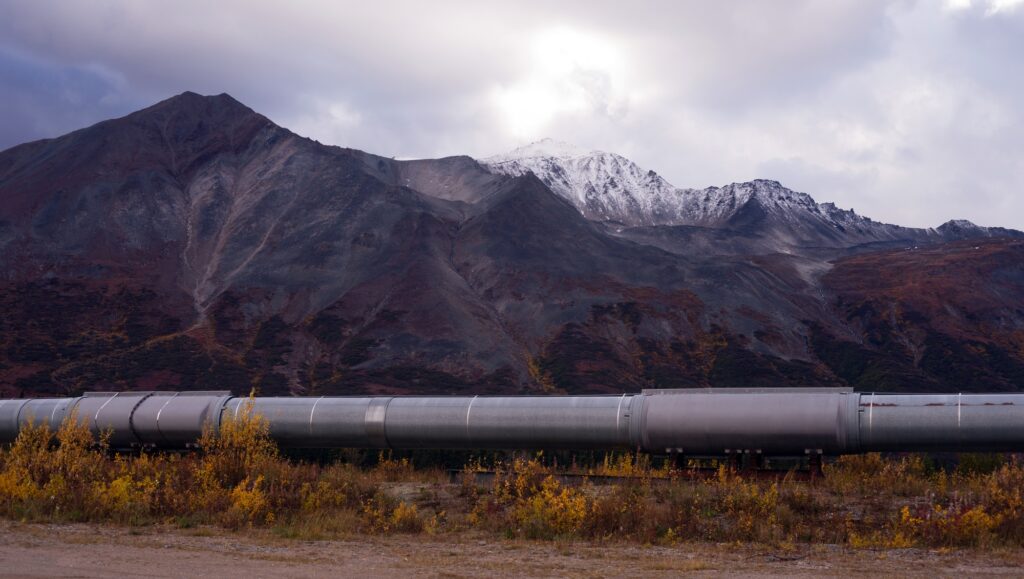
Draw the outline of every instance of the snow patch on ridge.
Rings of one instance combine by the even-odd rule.
[[[496,155],[485,160],[487,161],[497,163],[542,157],[564,159],[578,158],[590,155],[601,154],[601,151],[588,150],[566,142],[547,138],[517,148],[504,155]]]
[[[673,208],[679,204],[679,190],[654,172],[642,169],[631,161],[617,154],[582,149],[569,144],[549,139],[545,139],[514,150],[507,154],[481,159],[480,163],[495,173],[517,176],[532,172],[554,191],[574,204],[587,218],[604,221],[618,221],[630,225],[650,225],[671,221]]]
[[[642,168],[630,160],[613,153],[585,149],[560,141],[544,139],[501,155],[480,159],[480,163],[492,173],[519,176],[531,172],[555,192],[575,205],[590,220],[614,222],[629,226],[679,225],[737,229],[760,234],[769,234],[783,245],[851,245],[870,242],[928,238],[958,238],[964,236],[993,235],[1003,230],[983,228],[966,221],[951,222],[937,228],[917,229],[880,223],[829,203],[817,203],[810,195],[790,190],[776,181],[762,179],[702,189],[677,188],[656,173]]]

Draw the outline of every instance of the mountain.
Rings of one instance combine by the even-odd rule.
[[[675,226],[732,230],[757,239],[757,243],[744,245],[744,251],[776,252],[804,248],[846,248],[863,244],[894,243],[930,243],[980,237],[1013,236],[1021,233],[1005,229],[979,227],[967,221],[950,222],[937,228],[920,229],[880,223],[829,203],[817,203],[810,195],[789,190],[776,181],[760,180],[702,189],[678,189],[654,172],[645,170],[626,158],[610,153],[581,149],[565,143],[544,139],[508,153],[479,160],[492,172],[507,175],[535,174],[555,192],[571,202],[589,219],[630,227]],[[645,231],[632,233],[652,243],[660,243]],[[689,235],[684,235],[685,242],[690,243]]]
[[[514,150],[508,154],[481,159],[480,163],[495,173],[517,176],[532,172],[553,191],[569,201],[588,219],[614,221],[629,225],[649,225],[673,223],[678,220],[679,191],[653,171],[645,171],[629,160],[616,154],[581,149],[566,143],[546,139]]]
[[[767,181],[730,186],[680,204],[671,186],[620,157],[588,165],[578,151],[562,146],[546,166],[566,176],[556,187],[545,174],[463,156],[407,161],[317,143],[288,131],[230,97],[185,93],[124,117],[0,153],[0,396],[55,395],[102,389],[222,389],[269,394],[620,392],[649,387],[738,386],[839,386],[900,390],[1018,389],[1023,365],[1024,241],[958,221],[933,230],[926,244],[876,240],[875,234],[839,235],[859,220]],[[594,209],[610,194],[639,208],[632,223],[590,213],[560,187],[589,180]],[[690,222],[661,222],[662,217],[682,207]],[[666,205],[656,205],[643,183],[654,183]],[[527,150],[504,163],[537,158]],[[771,207],[797,207],[804,213],[780,213]],[[956,360],[956,373],[942,361]]]
[[[846,327],[838,335],[812,327],[811,340],[816,356],[834,369],[838,377],[861,390],[904,389],[922,391],[1020,391],[1024,385],[1024,240],[1017,239],[966,241],[908,249],[868,253],[841,259],[823,278],[823,289],[835,298],[834,307]]]

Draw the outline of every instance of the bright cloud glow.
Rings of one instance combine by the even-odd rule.
[[[0,148],[65,133],[100,120],[122,115],[185,90],[209,94],[227,92],[279,124],[319,141],[402,158],[496,154],[545,136],[624,155],[681,187],[701,187],[766,177],[881,221],[931,227],[958,217],[989,225],[1024,228],[1024,99],[1024,0],[734,0],[729,2],[526,0],[503,4],[465,0],[388,0],[386,5],[315,0],[289,4],[270,0],[177,0],[173,2],[0,0]]]
[[[536,34],[530,44],[526,76],[510,84],[494,89],[492,97],[504,126],[516,138],[539,138],[554,119],[561,115],[587,115],[592,114],[614,116],[625,110],[629,99],[624,89],[625,77],[625,63],[621,52],[609,39],[567,28],[552,28]]]

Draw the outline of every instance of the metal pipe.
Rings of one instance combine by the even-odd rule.
[[[704,456],[750,451],[765,455],[844,454],[874,451],[1024,451],[1024,394],[864,394],[842,389],[706,390],[653,390],[617,396],[523,396],[259,397],[252,399],[252,410],[267,419],[272,437],[283,447],[327,448],[334,447],[415,449],[622,449]],[[74,414],[95,433],[109,431],[111,448],[183,448],[195,443],[207,428],[217,428],[222,420],[245,413],[249,398],[232,397],[228,392],[127,392],[123,393],[92,393],[77,398],[0,400],[0,443],[11,443],[26,424],[46,424],[55,427]]]

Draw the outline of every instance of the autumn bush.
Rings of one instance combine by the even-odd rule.
[[[13,446],[0,452],[0,515],[25,521],[101,521],[128,524],[172,523],[187,527],[208,524],[230,528],[253,527],[283,527],[281,534],[297,536],[327,536],[365,531],[382,532],[417,532],[426,528],[426,519],[417,513],[415,505],[382,499],[381,482],[417,476],[406,462],[381,457],[378,468],[362,469],[346,464],[321,465],[284,459],[269,436],[267,422],[247,407],[235,417],[226,416],[219,429],[206,431],[198,443],[198,450],[187,454],[156,453],[114,454],[109,451],[106,435],[96,440],[85,423],[71,416],[54,432],[44,425],[23,427]]]
[[[858,495],[881,493],[887,496],[920,496],[934,490],[934,485],[943,483],[943,473],[930,469],[922,455],[911,455],[895,458],[886,458],[877,452],[861,455],[849,455],[840,457],[833,463],[824,466],[826,484],[831,491],[843,495],[849,494]]]
[[[813,483],[798,481],[791,475],[775,480],[761,479],[721,466],[716,471],[681,478],[647,463],[613,461],[598,467],[602,474],[614,470],[624,473],[614,485],[596,484],[586,480],[571,486],[538,460],[517,459],[495,469],[493,484],[482,490],[461,492],[472,497],[474,507],[468,518],[472,525],[512,536],[537,539],[580,538],[669,543],[679,541],[734,541],[786,544],[797,542],[846,543],[856,547],[980,547],[1024,544],[1024,467],[1013,461],[996,468],[958,468],[949,472],[931,467],[922,456],[886,457],[875,454],[840,459],[826,467],[826,477]]]
[[[248,406],[202,436],[195,450],[185,453],[111,453],[106,436],[94,437],[85,424],[71,416],[55,432],[44,426],[26,426],[14,444],[0,450],[0,516],[25,521],[85,521],[127,524],[213,525],[227,529],[267,529],[285,538],[329,538],[364,533],[478,533],[537,540],[578,539],[670,544],[682,541],[747,542],[787,545],[799,542],[845,544],[858,548],[950,547],[990,548],[1024,546],[1024,464],[1002,455],[963,455],[957,468],[938,468],[922,456],[847,456],[825,465],[825,476],[809,482],[793,476],[759,478],[721,466],[716,469],[682,469],[635,454],[614,454],[588,468],[570,467],[575,476],[567,476],[542,456],[517,455],[486,466],[477,461],[467,465],[461,480],[451,483],[440,469],[413,468],[411,460],[382,453],[368,467],[344,462],[298,460],[281,453],[270,438],[266,421]]]

